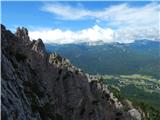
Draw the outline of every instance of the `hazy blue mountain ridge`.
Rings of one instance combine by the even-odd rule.
[[[136,42],[124,44],[126,43],[106,43],[98,45],[88,45],[87,43],[75,44],[63,44],[59,45],[53,44],[47,44],[45,45],[48,51],[51,52],[57,52],[63,56],[71,60],[72,63],[81,68],[86,72],[93,74],[98,74],[96,73],[103,74],[115,74],[113,75],[120,74],[145,74],[154,76],[158,78],[160,78],[160,60],[159,62],[160,56],[160,42],[156,41],[144,40],[137,40],[135,41]]]

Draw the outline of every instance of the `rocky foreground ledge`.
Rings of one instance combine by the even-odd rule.
[[[18,28],[15,34],[12,33],[8,30],[6,30],[5,26],[1,25],[1,41],[2,47],[1,62],[2,60],[1,67],[2,67],[1,72],[1,114],[2,120],[141,120],[141,112],[136,109],[132,107],[126,111],[121,103],[111,94],[106,85],[96,82],[96,78],[89,79],[81,70],[75,67],[66,59],[55,53],[51,54],[47,53],[44,46],[43,42],[41,39],[30,41],[28,34],[27,28]]]

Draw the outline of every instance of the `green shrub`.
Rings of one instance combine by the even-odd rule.
[[[87,109],[83,108],[80,110],[80,116],[84,115],[84,114],[86,110]]]
[[[58,72],[59,76],[62,72],[62,69],[60,68]]]
[[[32,74],[36,76],[37,74],[35,70],[31,68],[33,67],[30,66],[30,64],[28,64],[29,69],[31,73]]]
[[[63,76],[63,80],[66,80],[69,76],[70,78],[70,74],[68,72]]]
[[[18,65],[15,63],[14,62],[11,58],[10,62],[11,60],[12,66],[15,68],[13,69],[18,69]]]
[[[55,116],[55,120],[63,120],[63,118],[60,114],[56,113]]]
[[[79,70],[75,70],[75,74],[78,75],[79,74]]]
[[[24,61],[28,58],[27,57],[25,54],[17,52],[15,55],[16,58],[18,62],[23,61]]]
[[[122,102],[125,98],[123,94],[122,96],[122,93],[117,89],[111,86],[109,86],[109,89],[112,93],[113,91],[114,96],[119,100]]]
[[[39,97],[43,97],[44,95],[44,93],[40,90],[39,85],[35,82],[29,81],[25,81],[24,84],[24,86],[29,88],[31,90],[27,92],[31,93],[30,94],[34,93],[35,94]]]
[[[57,55],[56,58],[58,61],[62,62],[62,57],[59,55]]]
[[[147,102],[134,100],[133,104],[135,105],[133,106],[140,107],[145,114],[145,118],[144,116],[143,120],[159,120],[160,116],[160,110],[157,108],[148,103]]]

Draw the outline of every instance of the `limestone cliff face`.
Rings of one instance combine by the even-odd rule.
[[[1,66],[1,91],[2,89],[1,100],[2,106],[1,112],[2,120],[141,120],[141,115],[136,109],[132,109],[132,111],[124,111],[123,106],[118,100],[113,97],[105,85],[96,82],[88,79],[88,77],[79,69],[75,67],[66,59],[62,57],[55,53],[50,54],[46,52],[43,42],[41,39],[30,41],[28,36],[28,32],[26,28],[18,28],[16,33],[14,34],[9,31],[1,24],[1,41],[2,45]]]

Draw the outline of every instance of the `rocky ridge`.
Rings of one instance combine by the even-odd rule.
[[[1,95],[1,114],[2,120],[141,120],[141,113],[137,109],[133,108],[129,110],[125,111],[123,106],[114,96],[108,89],[107,86],[99,82],[95,79],[97,78],[91,79],[84,73],[79,69],[75,67],[66,59],[55,53],[50,54],[46,52],[43,42],[41,39],[30,41],[28,34],[28,30],[25,28],[18,28],[16,33],[14,34],[7,30],[6,30],[5,26],[1,25],[1,39],[2,43],[1,66],[2,67],[1,72],[1,86],[2,90]]]

